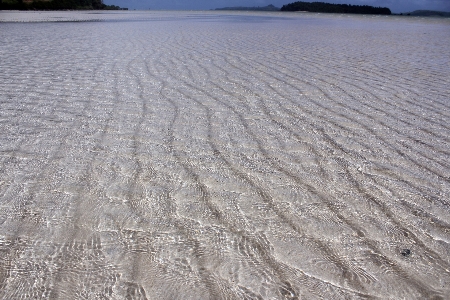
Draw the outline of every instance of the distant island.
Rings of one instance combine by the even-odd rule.
[[[390,15],[391,13],[390,9],[386,7],[374,7],[366,5],[359,5],[337,4],[333,4],[321,2],[305,2],[299,1],[285,5],[284,4],[280,11],[304,11],[311,12],[334,13],[362,14],[371,14]]]
[[[111,5],[105,5],[102,0],[40,0],[36,1],[30,0],[0,0],[0,10],[129,10],[126,8],[120,8],[119,6]]]
[[[431,17],[435,16],[446,17],[450,17],[450,12],[439,11],[425,10],[418,10],[408,13],[401,14],[401,15],[416,16]]]
[[[281,9],[271,5],[266,5],[268,6],[260,7],[231,7],[217,8],[214,10],[228,10],[247,11],[278,11]]]

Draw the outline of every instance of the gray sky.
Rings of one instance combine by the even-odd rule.
[[[280,7],[285,4],[294,2],[297,0],[211,0],[104,0],[104,3],[110,5],[112,4],[131,9],[156,9],[185,10],[205,10],[223,7],[236,6],[264,6],[271,4]],[[302,0],[306,2],[312,2],[316,1],[320,2],[352,4],[357,5],[366,5],[386,7],[390,8],[392,12],[396,13],[403,12],[408,12],[420,9],[450,11],[450,0],[328,0]]]

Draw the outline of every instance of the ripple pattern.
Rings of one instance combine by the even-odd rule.
[[[83,12],[2,12],[0,19],[0,239],[0,299],[446,299],[450,294],[450,61],[450,21],[441,19],[331,15],[296,13],[152,12],[89,13]]]

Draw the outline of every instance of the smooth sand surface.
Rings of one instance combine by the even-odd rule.
[[[448,19],[333,15],[298,13],[167,12],[0,12],[0,233],[0,299],[448,299],[450,295],[450,23]]]

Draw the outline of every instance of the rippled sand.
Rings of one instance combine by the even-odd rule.
[[[269,13],[167,12],[127,12],[101,13],[79,12],[0,12],[0,37],[0,298],[105,299],[312,299],[320,298],[443,299],[450,296],[450,21],[443,19]]]

